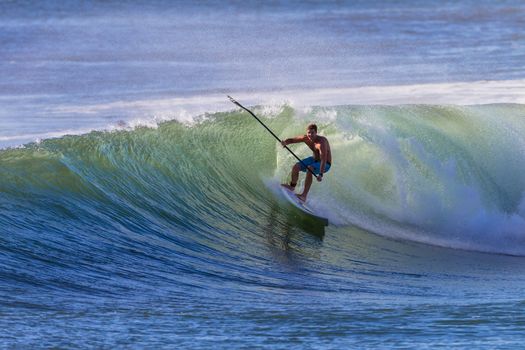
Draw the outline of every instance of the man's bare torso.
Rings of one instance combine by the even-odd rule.
[[[313,152],[314,159],[317,161],[321,161],[321,155],[320,157],[321,148],[322,144],[324,144],[326,148],[326,161],[331,164],[332,161],[331,154],[330,146],[328,141],[325,137],[317,135],[315,141],[312,141],[305,136],[304,141]]]

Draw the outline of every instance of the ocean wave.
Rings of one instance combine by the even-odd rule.
[[[265,185],[265,179],[273,178],[286,182],[295,159],[281,148],[269,134],[244,112],[237,110],[209,115],[198,123],[187,124],[176,121],[163,121],[153,127],[141,126],[108,132],[96,131],[82,135],[61,137],[0,151],[0,205],[3,214],[0,223],[12,239],[29,240],[44,236],[57,249],[63,244],[83,244],[83,239],[89,240],[91,249],[103,249],[89,237],[94,236],[112,246],[148,241],[188,250],[183,242],[188,235],[201,237],[200,250],[212,250],[214,241],[229,237],[237,244],[244,231],[263,232],[269,228],[267,220],[277,202]],[[525,149],[525,106],[516,104],[468,106],[409,105],[393,106],[323,106],[298,109],[285,105],[278,108],[261,106],[253,109],[282,138],[301,133],[308,121],[316,121],[322,134],[330,139],[333,155],[333,168],[321,184],[314,184],[310,197],[310,205],[337,227],[357,226],[379,235],[455,248],[519,255],[525,255],[525,182],[520,175],[525,169],[524,153]],[[295,145],[296,154],[307,156],[309,151],[305,146]]]

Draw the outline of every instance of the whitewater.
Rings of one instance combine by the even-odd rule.
[[[404,348],[514,349],[523,343],[525,227],[525,38],[522,33],[525,9],[520,1],[402,2],[211,2],[190,4],[164,1],[84,3],[0,2],[0,319],[2,348],[264,348],[275,349]],[[309,206],[329,221],[328,225],[301,212],[268,189],[268,183],[287,182],[295,160],[257,121],[227,100],[229,94],[251,110],[282,139],[303,134],[308,123],[315,122],[330,142],[333,159],[331,171],[310,191]],[[301,158],[311,155],[305,144],[290,146]]]

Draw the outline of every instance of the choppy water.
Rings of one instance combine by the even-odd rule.
[[[517,348],[523,343],[525,226],[525,152],[524,7],[521,2],[388,2],[266,3],[209,2],[196,4],[157,1],[144,2],[2,2],[0,7],[0,267],[0,347],[5,348],[350,348]],[[314,120],[331,144],[334,165],[321,184],[313,184],[310,206],[330,221],[327,227],[273,195],[266,183],[286,180],[294,161],[256,121],[227,101],[226,92],[246,103],[282,138],[302,133],[306,124]],[[307,147],[294,145],[297,154],[307,156]]]

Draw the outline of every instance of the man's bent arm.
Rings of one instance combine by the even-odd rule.
[[[283,141],[284,145],[292,144],[295,143],[304,142],[305,138],[305,135],[300,135],[302,136],[292,137],[294,138],[289,138]]]

